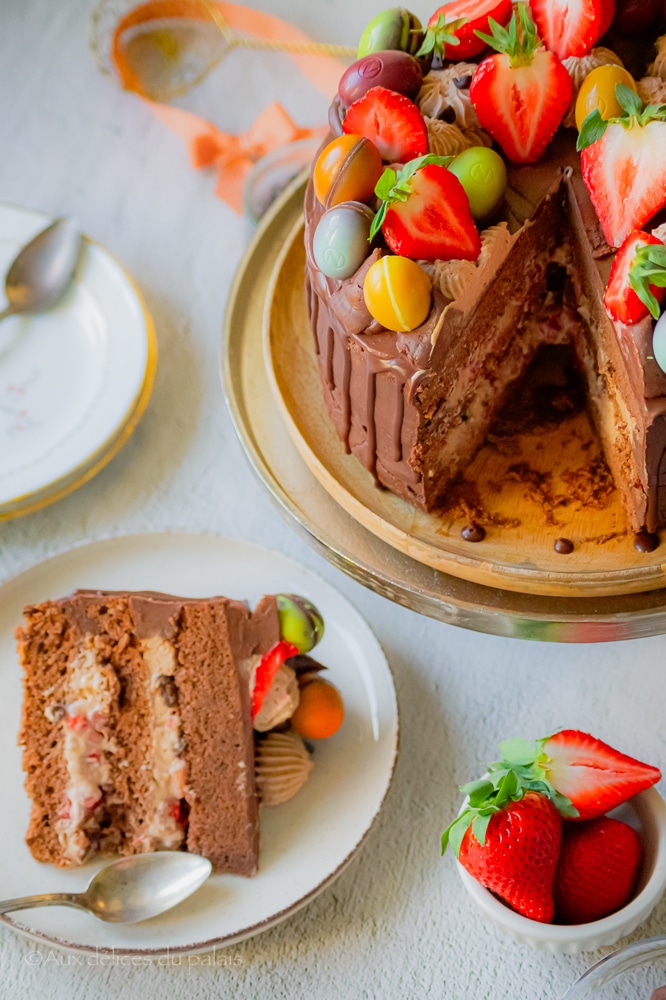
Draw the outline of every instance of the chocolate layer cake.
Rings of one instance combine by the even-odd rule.
[[[26,785],[33,807],[26,841],[35,859],[65,867],[81,864],[94,854],[132,854],[164,849],[186,849],[208,857],[217,871],[251,876],[257,871],[259,836],[250,694],[251,665],[280,639],[275,597],[265,597],[252,614],[243,603],[220,597],[202,601],[152,593],[117,593],[80,591],[67,598],[26,607],[24,626],[17,631],[19,654],[24,670],[24,699],[21,735]]]
[[[317,199],[311,178],[305,197],[306,295],[326,404],[341,440],[383,486],[429,513],[438,511],[451,485],[477,452],[541,346],[569,343],[587,385],[589,405],[615,485],[621,495],[631,530],[653,532],[666,522],[666,376],[652,357],[652,318],[627,327],[610,320],[602,301],[614,253],[605,239],[581,175],[575,132],[561,127],[539,163],[520,166],[507,162],[508,186],[502,206],[481,232],[482,250],[478,261],[419,262],[433,280],[433,299],[428,317],[420,327],[404,333],[383,328],[370,314],[364,300],[364,278],[372,263],[389,252],[381,242],[352,277],[341,280],[325,276],[315,262],[312,239],[325,208]],[[493,142],[478,126],[467,88],[476,65],[466,63],[426,76],[416,102],[427,119],[430,152],[446,153]],[[337,96],[329,114],[331,130],[325,144],[341,134],[346,108]],[[627,56],[644,74],[651,41]],[[604,62],[621,61],[605,48],[588,54]],[[446,73],[451,84],[446,97]]]

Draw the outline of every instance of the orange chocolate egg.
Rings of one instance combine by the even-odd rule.
[[[620,116],[624,113],[616,95],[616,88],[617,84],[623,84],[636,93],[636,82],[628,71],[622,67],[615,65],[602,65],[592,70],[585,78],[581,86],[576,100],[575,109],[576,124],[580,132],[584,120],[592,111],[599,110],[602,118],[606,120],[610,118]]]
[[[419,264],[409,258],[397,256],[385,256],[371,265],[366,274],[364,282],[364,298],[366,306],[375,320],[387,329],[402,332],[407,332],[421,325],[427,317],[430,310],[431,300],[431,279]]]
[[[383,171],[383,166],[380,152],[371,141],[359,135],[345,134],[335,139],[325,147],[318,158],[313,171],[313,181],[315,193],[319,201],[327,208],[348,201],[368,202],[373,195],[375,186]]]
[[[339,690],[332,684],[320,677],[305,684],[301,689],[299,703],[290,721],[293,729],[306,739],[322,739],[333,735],[340,727],[344,718],[344,705]]]

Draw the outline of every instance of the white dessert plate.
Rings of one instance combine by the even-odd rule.
[[[42,314],[9,317],[0,327],[0,519],[33,509],[58,497],[79,485],[109,460],[134,427],[147,402],[152,386],[156,357],[155,338],[151,318],[130,278],[106,250],[86,238],[75,278],[58,305]],[[0,275],[4,275],[19,249],[51,221],[46,214],[0,203]]]
[[[145,923],[125,927],[101,923],[82,912],[64,908],[32,909],[0,918],[4,924],[37,940],[76,950],[156,957],[167,954],[192,953],[235,942],[264,930],[298,910],[331,883],[354,856],[376,818],[391,781],[397,750],[398,725],[396,699],[390,670],[377,640],[353,606],[329,584],[281,554],[238,540],[206,535],[158,533],[112,538],[85,544],[54,556],[0,585],[0,783],[0,840],[5,860],[0,877],[0,898],[44,892],[80,891],[99,865],[64,871],[33,860],[24,841],[30,805],[24,790],[20,750],[15,746],[21,711],[21,673],[16,656],[14,634],[25,604],[65,595],[77,588],[159,590],[196,598],[219,594],[248,599],[252,607],[264,593],[298,592],[314,601],[324,616],[327,630],[315,653],[343,694],[346,710],[344,723],[336,735],[315,745],[313,770],[307,784],[292,800],[279,807],[262,807],[260,872],[253,878],[215,874],[195,895],[170,912]]]

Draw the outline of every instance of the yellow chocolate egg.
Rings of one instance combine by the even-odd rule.
[[[377,261],[369,268],[364,281],[364,296],[366,307],[375,320],[387,329],[402,332],[407,332],[421,325],[428,316],[431,303],[431,279],[419,264],[409,258],[397,256],[385,256]]]
[[[579,91],[575,107],[576,126],[580,130],[585,119],[591,112],[598,109],[604,120],[625,114],[617,99],[615,89],[617,84],[624,84],[636,93],[636,84],[630,73],[622,67],[614,65],[603,65],[594,69],[585,77]]]

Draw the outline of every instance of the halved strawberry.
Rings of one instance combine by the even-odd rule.
[[[582,56],[593,46],[609,27],[614,13],[614,0],[545,0],[530,0],[531,11],[545,45],[561,59],[573,56]]]
[[[468,197],[460,181],[443,165],[450,159],[430,155],[410,161],[397,176],[391,168],[387,168],[374,190],[383,203],[373,222],[371,237],[381,228],[387,245],[395,254],[417,260],[456,259],[476,260],[481,250],[481,241],[471,214]]]
[[[510,160],[519,163],[537,162],[552,138],[572,100],[573,87],[571,78],[557,56],[543,48],[537,40],[535,27],[523,3],[518,5],[520,28],[514,12],[507,30],[491,20],[491,35],[480,36],[499,53],[484,60],[473,75],[470,92],[480,123],[498,142]]]
[[[635,324],[649,315],[658,318],[666,284],[666,247],[660,240],[648,233],[636,230],[628,236],[618,251],[612,266],[604,298],[606,310],[612,319],[627,325]]]
[[[478,54],[485,48],[486,44],[476,33],[478,31],[489,32],[489,17],[502,25],[506,25],[510,18],[512,10],[512,0],[452,0],[437,9],[428,22],[425,41],[417,54],[422,55],[431,52],[448,60],[460,61]],[[446,35],[451,35],[457,42],[452,43]]]
[[[568,798],[578,812],[578,819],[583,820],[602,815],[660,780],[661,776],[659,769],[621,753],[603,742],[586,733],[575,730],[564,730],[538,743],[541,749],[535,760],[536,770],[560,793]]]
[[[605,120],[597,110],[585,118],[578,140],[583,178],[601,223],[605,238],[610,246],[619,248],[633,229],[640,229],[666,202],[666,105],[646,107],[636,93],[621,83],[616,88],[616,96],[624,111],[622,116]]]
[[[428,136],[425,121],[417,106],[405,96],[379,86],[369,89],[365,95],[350,106],[341,125],[345,133],[361,135],[370,140],[376,145],[385,161],[399,163],[404,163],[427,152]]]

